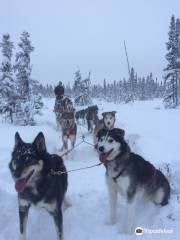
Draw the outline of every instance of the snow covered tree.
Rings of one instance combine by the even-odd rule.
[[[43,103],[42,96],[39,92],[38,94],[34,96],[34,108],[35,114],[42,115],[41,111],[43,107]]]
[[[82,79],[81,75],[80,70],[79,70],[75,72],[75,75],[73,88],[75,97],[78,97],[82,92],[82,88],[81,90],[82,86],[82,81],[81,83]]]
[[[176,88],[177,86],[177,104],[180,105],[180,19],[177,19],[176,22],[176,41],[177,57],[177,69],[176,73],[177,80],[176,84],[177,82]]]
[[[133,66],[131,69],[130,76],[130,81],[131,87],[130,85],[131,89],[131,95],[132,101],[134,101],[136,97],[136,91],[135,93],[136,89],[136,81],[135,74]]]
[[[39,82],[35,79],[30,78],[30,83],[29,81],[31,92],[33,95],[38,95],[40,93],[39,88],[40,85]]]
[[[75,74],[75,79],[73,89],[74,89],[75,97],[75,104],[78,105],[82,106],[91,104],[92,102],[90,91],[91,86],[90,73],[89,73],[88,77],[83,80],[82,79],[79,69]]]
[[[125,79],[121,79],[118,81],[113,81],[113,83],[110,83],[104,79],[101,84],[103,85],[97,84],[91,86],[90,96],[93,98],[97,98],[101,100],[105,100],[109,102],[120,103],[128,103],[132,102],[132,98],[131,83],[130,79],[127,79],[123,78]],[[164,89],[165,89],[163,81],[159,82],[158,83],[157,77],[155,80],[154,78],[152,73],[151,73],[145,77],[139,77],[136,72],[136,75],[134,69],[133,70],[132,68],[131,73],[132,74],[131,79],[133,79],[133,92],[134,100],[151,100],[154,98],[162,98],[164,94]],[[83,92],[80,92],[80,97],[82,96],[84,91],[83,84],[82,84],[84,80],[80,80],[81,83],[79,89]],[[70,95],[71,96],[73,96],[73,91],[74,89],[70,87],[70,84],[68,87]],[[81,98],[78,98],[79,102],[77,103],[80,105],[84,105],[80,102]]]
[[[15,105],[15,98],[16,100],[15,93],[15,85],[13,77],[13,67],[11,63],[12,54],[13,50],[14,47],[13,42],[10,41],[10,35],[8,34],[4,34],[0,43],[0,46],[2,50],[3,59],[0,68],[0,112],[6,114],[6,119],[9,121],[13,122],[13,113]]]
[[[107,88],[106,79],[104,79],[103,83],[103,87],[104,97],[106,100]]]
[[[73,92],[69,82],[68,82],[65,87],[65,94],[70,97],[71,96],[73,95]]]
[[[178,85],[179,79],[178,79],[180,67],[179,56],[179,45],[180,37],[179,24],[179,20],[176,21],[174,15],[171,18],[170,28],[169,35],[169,40],[166,45],[167,45],[167,48],[168,52],[166,55],[166,59],[168,62],[168,66],[163,70],[166,71],[165,80],[165,90],[164,103],[166,108],[173,108],[177,106],[178,104]]]
[[[18,99],[16,115],[16,122],[17,124],[26,125],[33,125],[34,123],[34,115],[35,113],[34,108],[34,104],[32,95],[31,76],[31,72],[32,70],[30,60],[30,55],[33,50],[34,52],[34,47],[31,45],[30,36],[28,32],[24,31],[21,35],[20,39],[20,43],[18,44],[19,48],[19,52],[16,55],[15,69],[17,82],[17,89]]]
[[[91,89],[91,83],[90,74],[91,76],[90,71],[88,77],[83,80],[82,81],[82,85],[81,90],[82,88],[82,93],[81,97],[82,95],[82,100],[83,100],[81,105],[88,105],[92,104],[91,93],[90,95]]]

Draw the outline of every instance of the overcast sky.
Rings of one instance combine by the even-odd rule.
[[[104,78],[110,81],[117,80],[127,76],[127,67],[123,44],[123,40],[126,40],[130,63],[140,75],[146,75],[151,72],[160,79],[163,73],[162,70],[165,66],[166,62],[164,56],[166,52],[165,43],[168,38],[167,34],[171,15],[175,14],[176,17],[180,17],[180,0],[79,0],[0,0],[0,38],[3,33],[10,32],[13,42],[17,43],[21,32],[26,29],[30,34],[33,46],[36,48],[33,54],[32,52],[33,77],[45,84],[50,83],[56,84],[56,82],[61,81],[65,83],[72,82],[75,72],[79,66],[84,78],[91,70],[92,82],[102,83]]]

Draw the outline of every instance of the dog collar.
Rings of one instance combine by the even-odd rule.
[[[123,174],[127,167],[130,163],[130,160],[128,161],[127,162],[123,168],[121,170],[117,176],[113,177],[114,182],[115,181]]]

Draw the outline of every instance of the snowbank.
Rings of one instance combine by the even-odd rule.
[[[139,136],[136,146],[132,148],[149,160],[157,167],[161,167],[168,163],[170,164],[171,183],[173,188],[173,193],[169,205],[165,207],[161,208],[155,206],[151,203],[139,203],[137,207],[137,226],[153,229],[163,228],[168,229],[173,229],[174,233],[170,234],[144,234],[140,239],[178,239],[180,232],[179,226],[180,224],[180,168],[179,161],[180,151],[179,147],[180,127],[180,110],[164,110],[159,100],[151,101],[137,102],[133,105],[115,105],[111,103],[98,102],[101,111],[116,110],[117,114],[116,126],[125,129],[127,138],[129,134]],[[135,235],[130,236],[126,236],[118,232],[125,216],[123,199],[119,199],[119,223],[114,226],[107,225],[108,215],[108,201],[104,177],[105,169],[101,166],[96,168],[82,171],[69,174],[69,185],[68,194],[73,206],[65,211],[64,216],[64,231],[65,239],[72,240],[111,240],[125,239],[130,240],[135,239]],[[38,126],[28,127],[18,127],[10,125],[4,123],[0,123],[1,140],[0,141],[1,164],[0,173],[0,240],[14,240],[18,239],[19,228],[18,219],[17,197],[8,167],[14,142],[14,135],[17,130],[25,141],[32,141],[38,132],[42,130],[45,135],[48,149],[51,153],[57,152],[61,145],[60,134],[56,130],[54,113],[52,112],[54,100],[45,100],[45,106],[43,111],[43,115],[37,118]],[[43,210],[31,209],[28,224],[28,239],[42,239],[47,240],[52,239],[56,239],[55,229],[51,217]],[[67,168],[72,169],[98,163],[98,159],[95,150],[90,146],[84,143],[71,153],[65,161]],[[88,134],[85,126],[78,129],[78,136],[77,141],[80,141],[80,136],[84,133],[88,141],[92,142],[92,136]]]

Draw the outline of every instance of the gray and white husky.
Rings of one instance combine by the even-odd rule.
[[[97,148],[99,155],[100,161],[103,162],[106,169],[106,181],[108,189],[109,194],[110,210],[110,223],[115,225],[117,218],[117,194],[119,193],[125,197],[127,204],[125,224],[124,228],[124,232],[128,234],[132,233],[134,225],[135,211],[136,207],[136,203],[139,197],[145,196],[156,204],[163,206],[167,204],[170,196],[170,186],[168,181],[161,171],[157,169],[149,162],[144,159],[139,155],[132,152],[129,147],[124,138],[124,130],[115,128],[111,130],[103,129],[98,132],[98,144]]]
[[[61,151],[67,151],[68,149],[68,140],[70,140],[71,144],[71,148],[73,148],[75,144],[76,140],[77,128],[77,126],[75,122],[75,110],[74,110],[70,112],[63,112],[62,115],[60,123],[61,123],[62,133],[62,139],[63,145],[61,149]]]
[[[103,118],[99,120],[98,121],[96,124],[95,129],[94,127],[93,138],[95,147],[97,147],[97,143],[98,139],[97,140],[97,135],[100,130],[105,128],[106,129],[110,130],[114,128],[114,126],[116,119],[115,117],[116,111],[112,111],[110,112],[103,112],[102,114]]]

